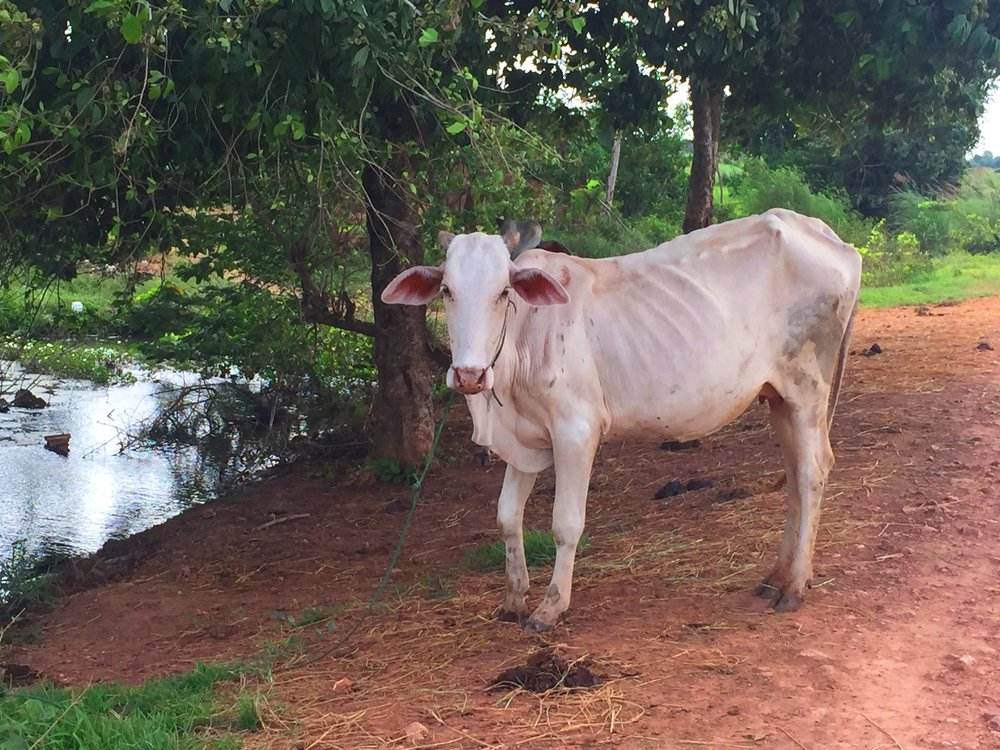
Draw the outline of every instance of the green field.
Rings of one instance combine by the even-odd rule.
[[[977,297],[1000,295],[1000,254],[978,255],[957,253],[934,260],[931,269],[920,273],[906,283],[887,287],[862,288],[860,300],[862,305],[876,307],[889,307],[903,305],[931,304],[947,300],[960,300]]]

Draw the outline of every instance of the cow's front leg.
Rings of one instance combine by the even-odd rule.
[[[560,615],[568,609],[570,603],[573,571],[577,545],[584,529],[587,497],[592,466],[597,444],[597,435],[585,424],[580,423],[562,433],[553,434],[553,447],[556,482],[555,500],[553,508],[552,530],[556,546],[556,556],[552,578],[542,602],[525,624],[526,629],[536,632],[542,632],[554,626]]]
[[[526,501],[535,482],[537,474],[523,472],[508,464],[498,503],[497,518],[505,546],[506,574],[506,593],[503,608],[500,614],[500,620],[520,622],[527,611],[525,599],[529,588],[529,580],[523,544],[523,514]]]

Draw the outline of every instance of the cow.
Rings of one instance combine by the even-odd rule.
[[[446,385],[466,396],[473,420],[473,441],[492,450],[508,464],[498,502],[498,523],[506,546],[506,593],[500,617],[539,633],[552,627],[569,606],[575,552],[584,527],[589,481],[596,452],[602,440],[683,441],[704,437],[736,419],[756,399],[768,402],[771,423],[783,454],[787,485],[786,519],[775,564],[756,591],[783,612],[799,609],[809,585],[820,506],[827,477],[834,460],[828,432],[841,383],[860,288],[861,256],[822,222],[781,208],[724,223],[675,238],[643,253],[604,259],[586,259],[524,247],[517,229],[502,235],[440,233],[447,257],[439,267],[417,266],[400,273],[381,293],[385,303],[425,305],[439,294],[443,297],[452,357]],[[523,510],[538,473],[553,465],[556,474],[552,529],[557,549],[552,578],[539,605],[526,620],[529,583],[522,540]]]

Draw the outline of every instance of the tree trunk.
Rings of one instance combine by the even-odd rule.
[[[388,162],[381,168],[368,165],[363,172],[362,181],[366,197],[367,227],[370,247],[375,334],[374,357],[379,383],[373,410],[374,454],[376,458],[391,458],[405,464],[415,465],[422,462],[431,445],[434,426],[432,391],[437,371],[431,357],[430,337],[425,321],[425,307],[383,304],[380,299],[381,292],[400,271],[409,266],[422,264],[424,259],[423,247],[418,227],[418,215],[411,202],[411,192],[403,174],[414,171],[404,151],[396,145]]]
[[[721,124],[722,86],[691,77],[691,93],[693,109],[693,154],[683,231],[687,233],[709,226],[712,220],[714,179],[718,166],[719,145]]]
[[[606,213],[611,214],[613,209],[613,203],[619,165],[622,142],[622,136],[621,131],[616,131],[614,137],[611,155],[611,162],[606,185],[605,208]]]

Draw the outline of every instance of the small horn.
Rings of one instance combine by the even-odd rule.
[[[455,237],[454,233],[441,230],[438,235],[438,239],[440,244],[443,249],[447,250],[450,244]]]
[[[511,254],[512,260],[516,259],[519,255],[528,250],[537,247],[542,235],[542,227],[538,222],[530,221],[503,220],[500,224],[500,232]]]

